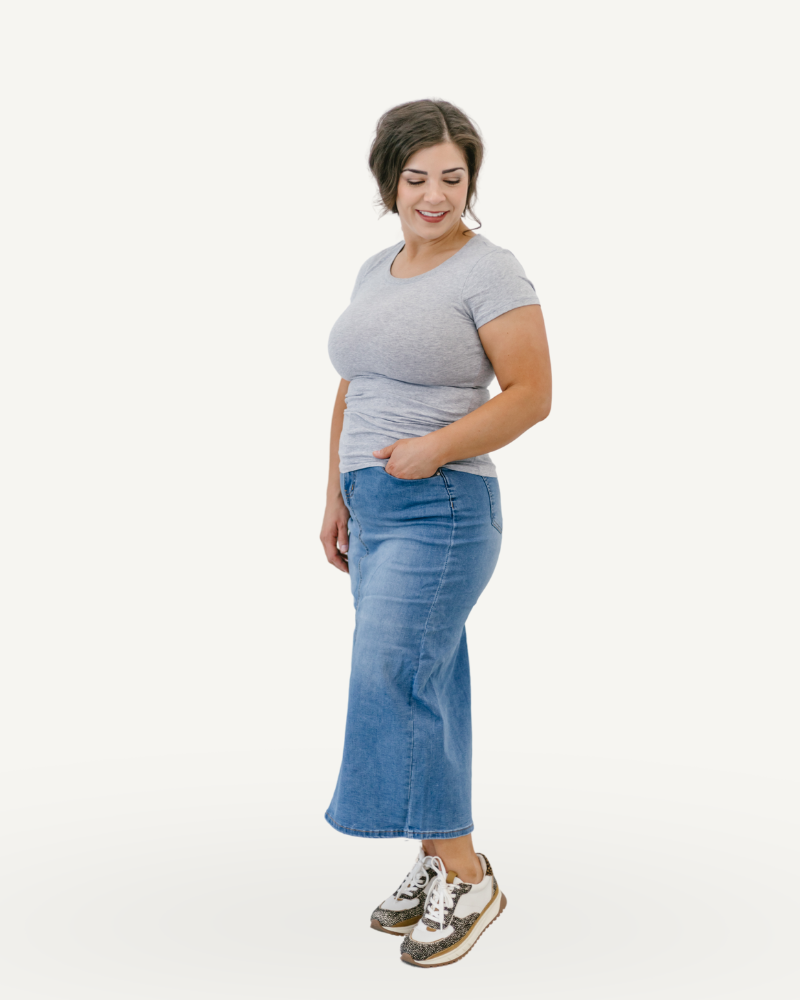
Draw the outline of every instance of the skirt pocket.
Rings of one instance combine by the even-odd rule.
[[[393,476],[386,471],[385,467],[383,467],[384,474],[397,481],[410,483],[415,482],[428,482],[434,480],[436,477],[441,475],[439,468],[431,477],[421,477],[413,479],[407,479]]]

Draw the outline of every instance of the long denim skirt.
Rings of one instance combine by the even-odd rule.
[[[455,838],[473,831],[471,803],[471,715],[469,663],[465,625],[468,615],[494,572],[501,546],[502,514],[498,479],[441,467],[432,477],[410,480],[393,477],[381,467],[369,467],[340,474],[342,495],[349,511],[349,571],[356,616],[343,756],[338,781],[325,819],[340,832],[361,837]]]

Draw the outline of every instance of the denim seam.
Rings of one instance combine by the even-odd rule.
[[[444,472],[445,471],[441,471],[442,478],[444,482],[449,501],[450,501],[451,510],[454,510],[453,498],[450,489],[450,484]],[[443,470],[444,466],[440,468]]]
[[[362,571],[361,566],[365,554],[361,554],[358,561],[358,580],[355,599],[355,610],[358,611],[362,581]],[[363,548],[366,555],[368,555],[369,551],[367,546],[363,539],[362,534],[363,531],[361,523],[356,514],[355,508],[351,508],[351,514],[353,518],[358,526],[358,539]],[[352,494],[355,488],[355,472],[354,474],[351,489],[347,499],[352,499]],[[358,626],[358,620],[356,617],[356,631]]]
[[[435,839],[439,837],[454,835],[461,835],[463,831],[470,831],[475,828],[473,822],[464,827],[446,831],[418,831],[406,829],[390,829],[368,830],[346,826],[335,821],[328,810],[325,814],[325,819],[332,825],[341,830],[349,830],[355,833],[374,835],[384,835],[395,834],[399,836],[408,836],[413,834],[415,838],[424,839]]]
[[[497,531],[502,534],[502,528],[496,519],[495,504],[494,497],[489,483],[486,477],[481,476],[486,486],[488,492],[490,504],[491,522]]]
[[[409,826],[411,803],[411,794],[413,782],[414,747],[414,711],[413,706],[415,685],[423,653],[424,644],[430,620],[438,599],[449,562],[450,554],[452,550],[455,528],[455,515],[453,501],[450,491],[450,486],[445,475],[442,470],[441,476],[451,507],[451,535],[440,578],[425,624],[421,638],[417,665],[410,688],[411,726],[411,765],[409,771],[407,798],[406,825]]]
[[[406,830],[400,829],[368,830],[367,829],[348,827],[333,820],[329,813],[325,812],[325,817],[328,821],[345,830],[353,830],[353,832],[374,834],[379,833],[390,833],[403,834]]]

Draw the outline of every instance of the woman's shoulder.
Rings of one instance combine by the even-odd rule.
[[[381,266],[381,264],[389,258],[393,259],[404,245],[402,240],[394,244],[379,251],[365,260],[359,270],[359,276],[362,278],[372,271]]]
[[[496,269],[506,269],[519,264],[513,252],[491,241],[481,234],[476,233],[470,240],[468,245],[471,251],[470,258],[471,269],[481,270],[485,267]]]
[[[535,287],[517,258],[511,251],[492,242],[485,237],[477,235],[469,242],[476,245],[479,238],[481,243],[473,247],[474,255],[462,288],[463,299],[472,313],[475,324],[478,328],[497,316],[519,306],[540,303]]]
[[[372,272],[374,272],[390,260],[394,258],[403,245],[401,241],[376,253],[363,262],[357,274],[351,297],[351,302],[366,278]]]

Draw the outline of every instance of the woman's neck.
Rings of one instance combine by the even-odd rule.
[[[444,255],[450,255],[463,247],[474,235],[466,226],[462,219],[447,233],[433,239],[424,239],[402,225],[404,245],[402,252],[408,262],[415,261],[422,262],[428,259],[432,260]]]

